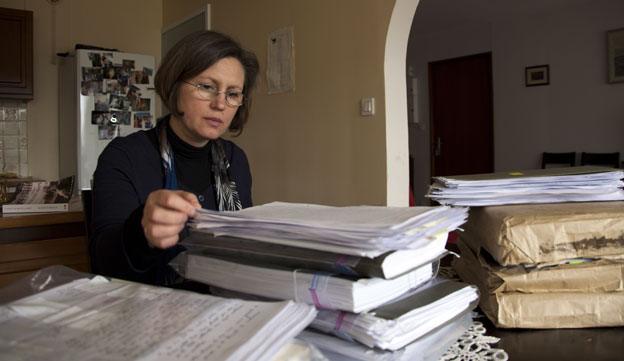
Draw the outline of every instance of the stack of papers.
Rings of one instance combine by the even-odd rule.
[[[434,183],[431,187],[427,196],[443,205],[464,206],[481,206],[528,203],[547,203],[624,200],[624,193],[623,186],[624,170],[602,167],[583,166],[581,167],[555,168],[514,172],[483,174],[448,177],[434,177]]]
[[[312,306],[291,302],[252,302],[222,298],[120,281],[109,281],[97,275],[94,279],[82,279],[0,306],[0,352],[2,359],[19,360],[88,360],[96,359],[121,360],[270,360],[314,318],[316,311]]]
[[[273,299],[291,299],[313,305],[319,310],[319,316],[314,322],[314,328],[346,338],[357,350],[398,350],[434,332],[438,340],[454,333],[448,331],[442,335],[435,331],[474,307],[478,296],[474,287],[450,282],[435,282],[417,292],[413,292],[433,279],[437,273],[438,261],[446,252],[444,248],[448,234],[464,223],[467,217],[467,207],[378,207],[372,206],[340,207],[276,202],[235,212],[220,212],[201,210],[191,223],[192,235],[182,243],[188,249],[172,264],[183,277],[233,292]],[[387,354],[393,359],[400,354],[415,356],[406,350]],[[422,355],[424,344],[420,343],[412,348]],[[327,336],[340,342],[337,336]]]
[[[425,286],[419,288],[398,300],[366,313],[357,314],[326,310],[320,310],[318,315],[310,326],[320,331],[333,334],[342,338],[359,341],[369,347],[395,351],[400,349],[419,338],[429,333],[463,313],[476,307],[479,297],[477,287],[441,278],[437,278]]]
[[[318,308],[342,310],[357,313],[373,309],[395,299],[430,280],[434,275],[434,266],[429,263],[401,276],[388,280],[377,278],[354,279],[310,271],[261,267],[201,255],[185,254],[180,257],[187,259],[179,264],[179,273],[189,279],[229,290],[275,299],[291,299],[313,305]]]
[[[441,233],[447,233],[459,227],[467,218],[467,208],[433,207],[392,207],[370,206],[338,207],[306,204],[275,202],[234,212],[220,212],[201,209],[191,225],[194,229],[211,233],[217,236],[228,236],[357,256],[375,257],[392,250],[421,248]]]
[[[459,317],[420,338],[398,351],[383,351],[369,348],[363,345],[328,335],[306,330],[301,333],[297,338],[306,341],[319,348],[330,361],[439,361],[441,357],[457,340],[463,334],[467,331],[472,324],[472,317],[471,312],[465,312]]]
[[[361,278],[379,278],[390,279],[407,273],[419,267],[437,260],[441,258],[448,253],[445,248],[448,236],[446,233],[442,233],[420,248],[395,251],[388,252],[374,258],[340,254],[303,248],[231,237],[216,237],[210,234],[202,232],[192,232],[181,244],[185,246],[189,252],[198,255],[212,256],[223,259],[260,266],[273,267],[277,266],[293,269],[305,269]]]

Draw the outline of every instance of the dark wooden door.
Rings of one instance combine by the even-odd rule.
[[[464,174],[485,173],[493,172],[493,122],[491,52],[429,63],[431,138],[431,168],[432,176],[458,175]]]

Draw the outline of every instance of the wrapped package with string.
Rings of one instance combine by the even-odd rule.
[[[624,201],[596,202],[512,205],[472,208],[467,223],[463,226],[464,230],[462,237],[466,244],[476,251],[483,247],[500,265],[509,266],[522,264],[533,265],[556,262],[566,259],[581,257],[595,258],[606,257],[624,257]]]
[[[624,262],[616,259],[574,260],[557,265],[527,268],[521,265],[502,267],[489,258],[483,249],[478,254],[460,241],[461,256],[453,265],[462,280],[477,285],[481,292],[480,308],[498,327],[513,328],[564,328],[624,326],[624,289],[622,276],[624,268]]]

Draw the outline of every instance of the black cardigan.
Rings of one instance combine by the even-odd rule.
[[[155,249],[149,247],[140,223],[145,202],[150,193],[164,187],[164,173],[159,149],[158,132],[159,126],[149,130],[137,132],[125,137],[119,137],[112,140],[100,155],[94,176],[93,195],[93,215],[89,250],[92,257],[92,266],[97,273],[118,278],[159,285],[170,285],[179,277],[167,263],[185,248],[178,245],[165,250]],[[251,176],[247,159],[243,151],[232,142],[224,140],[224,148],[230,163],[230,178],[236,183],[243,208],[251,206]],[[197,195],[203,208],[215,208],[214,192],[211,187],[207,192]],[[210,158],[199,161],[197,166],[210,167]],[[178,174],[178,180],[184,189],[184,174]],[[186,233],[182,231],[181,238]]]

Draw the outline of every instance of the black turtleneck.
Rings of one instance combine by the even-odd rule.
[[[174,154],[174,161],[177,180],[180,189],[194,193],[198,198],[203,208],[210,209],[217,209],[215,198],[215,192],[213,185],[211,166],[210,143],[200,148],[190,145],[182,140],[172,129],[170,125],[167,128],[167,137]]]

